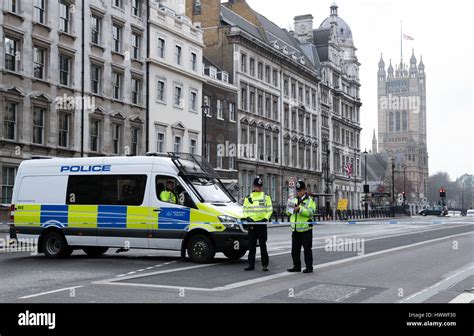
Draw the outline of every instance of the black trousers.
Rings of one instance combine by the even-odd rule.
[[[249,249],[248,260],[249,266],[254,267],[255,265],[255,258],[256,254],[257,240],[259,241],[261,257],[262,266],[268,266],[269,262],[269,258],[266,245],[267,239],[267,225],[263,224],[258,224],[254,225],[250,225],[248,229],[249,245]]]
[[[297,269],[301,269],[301,247],[305,248],[304,249],[304,258],[307,270],[313,268],[312,242],[313,235],[311,230],[304,232],[296,232],[296,231],[292,233],[292,252],[293,266]]]

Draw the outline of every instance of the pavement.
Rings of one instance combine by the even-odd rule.
[[[258,259],[255,272],[244,272],[245,258],[232,263],[219,253],[213,263],[204,265],[181,259],[178,252],[147,250],[132,250],[127,253],[116,254],[113,249],[101,258],[89,258],[81,251],[77,251],[68,259],[50,260],[41,255],[33,255],[28,252],[9,252],[0,250],[0,303],[40,303],[44,302],[73,303],[166,303],[170,302],[203,303],[245,303],[249,302],[268,303],[431,303],[474,302],[474,218],[405,217],[396,219],[359,222],[355,225],[345,222],[320,223],[314,227],[313,251],[315,272],[311,274],[289,273],[285,270],[291,266],[291,234],[286,226],[269,229],[268,248],[270,255],[270,272],[262,272]],[[2,239],[7,234],[0,234],[0,247]]]

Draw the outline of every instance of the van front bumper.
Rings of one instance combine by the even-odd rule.
[[[226,251],[230,249],[234,249],[237,241],[240,249],[248,250],[249,246],[248,233],[244,232],[231,232],[226,231],[222,232],[216,232],[213,236],[216,249],[216,252],[221,252]]]

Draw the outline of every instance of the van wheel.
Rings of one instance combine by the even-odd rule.
[[[228,259],[233,260],[238,260],[244,256],[246,254],[247,250],[237,250],[232,249],[228,250],[223,252],[223,253]]]
[[[208,263],[212,261],[215,255],[215,249],[212,243],[209,238],[203,235],[196,235],[190,239],[187,245],[187,249],[189,257],[193,262],[200,263]]]
[[[42,249],[45,255],[49,258],[55,259],[67,257],[71,255],[74,250],[68,245],[66,240],[63,235],[57,232],[53,231],[46,234],[42,241]]]
[[[108,251],[109,248],[107,247],[86,247],[82,250],[90,257],[97,257],[101,256]]]

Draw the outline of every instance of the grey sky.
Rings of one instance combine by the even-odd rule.
[[[377,129],[377,70],[381,51],[387,66],[391,58],[395,63],[400,61],[400,21],[403,20],[404,33],[416,39],[412,41],[404,41],[404,60],[409,61],[413,47],[419,63],[421,53],[426,68],[427,80],[427,116],[429,163],[430,175],[440,171],[447,171],[453,179],[465,173],[474,173],[473,154],[473,71],[471,2],[466,0],[452,2],[416,0],[338,0],[339,14],[351,27],[355,44],[358,49],[359,60],[362,64],[360,74],[362,84],[361,95],[363,106],[361,116],[363,131],[361,138],[362,150],[371,148],[373,129]],[[328,15],[332,0],[323,1],[299,0],[284,1],[266,0],[246,0],[253,8],[282,27],[287,29],[293,26],[293,16],[311,13],[315,19],[314,24],[317,28]]]

